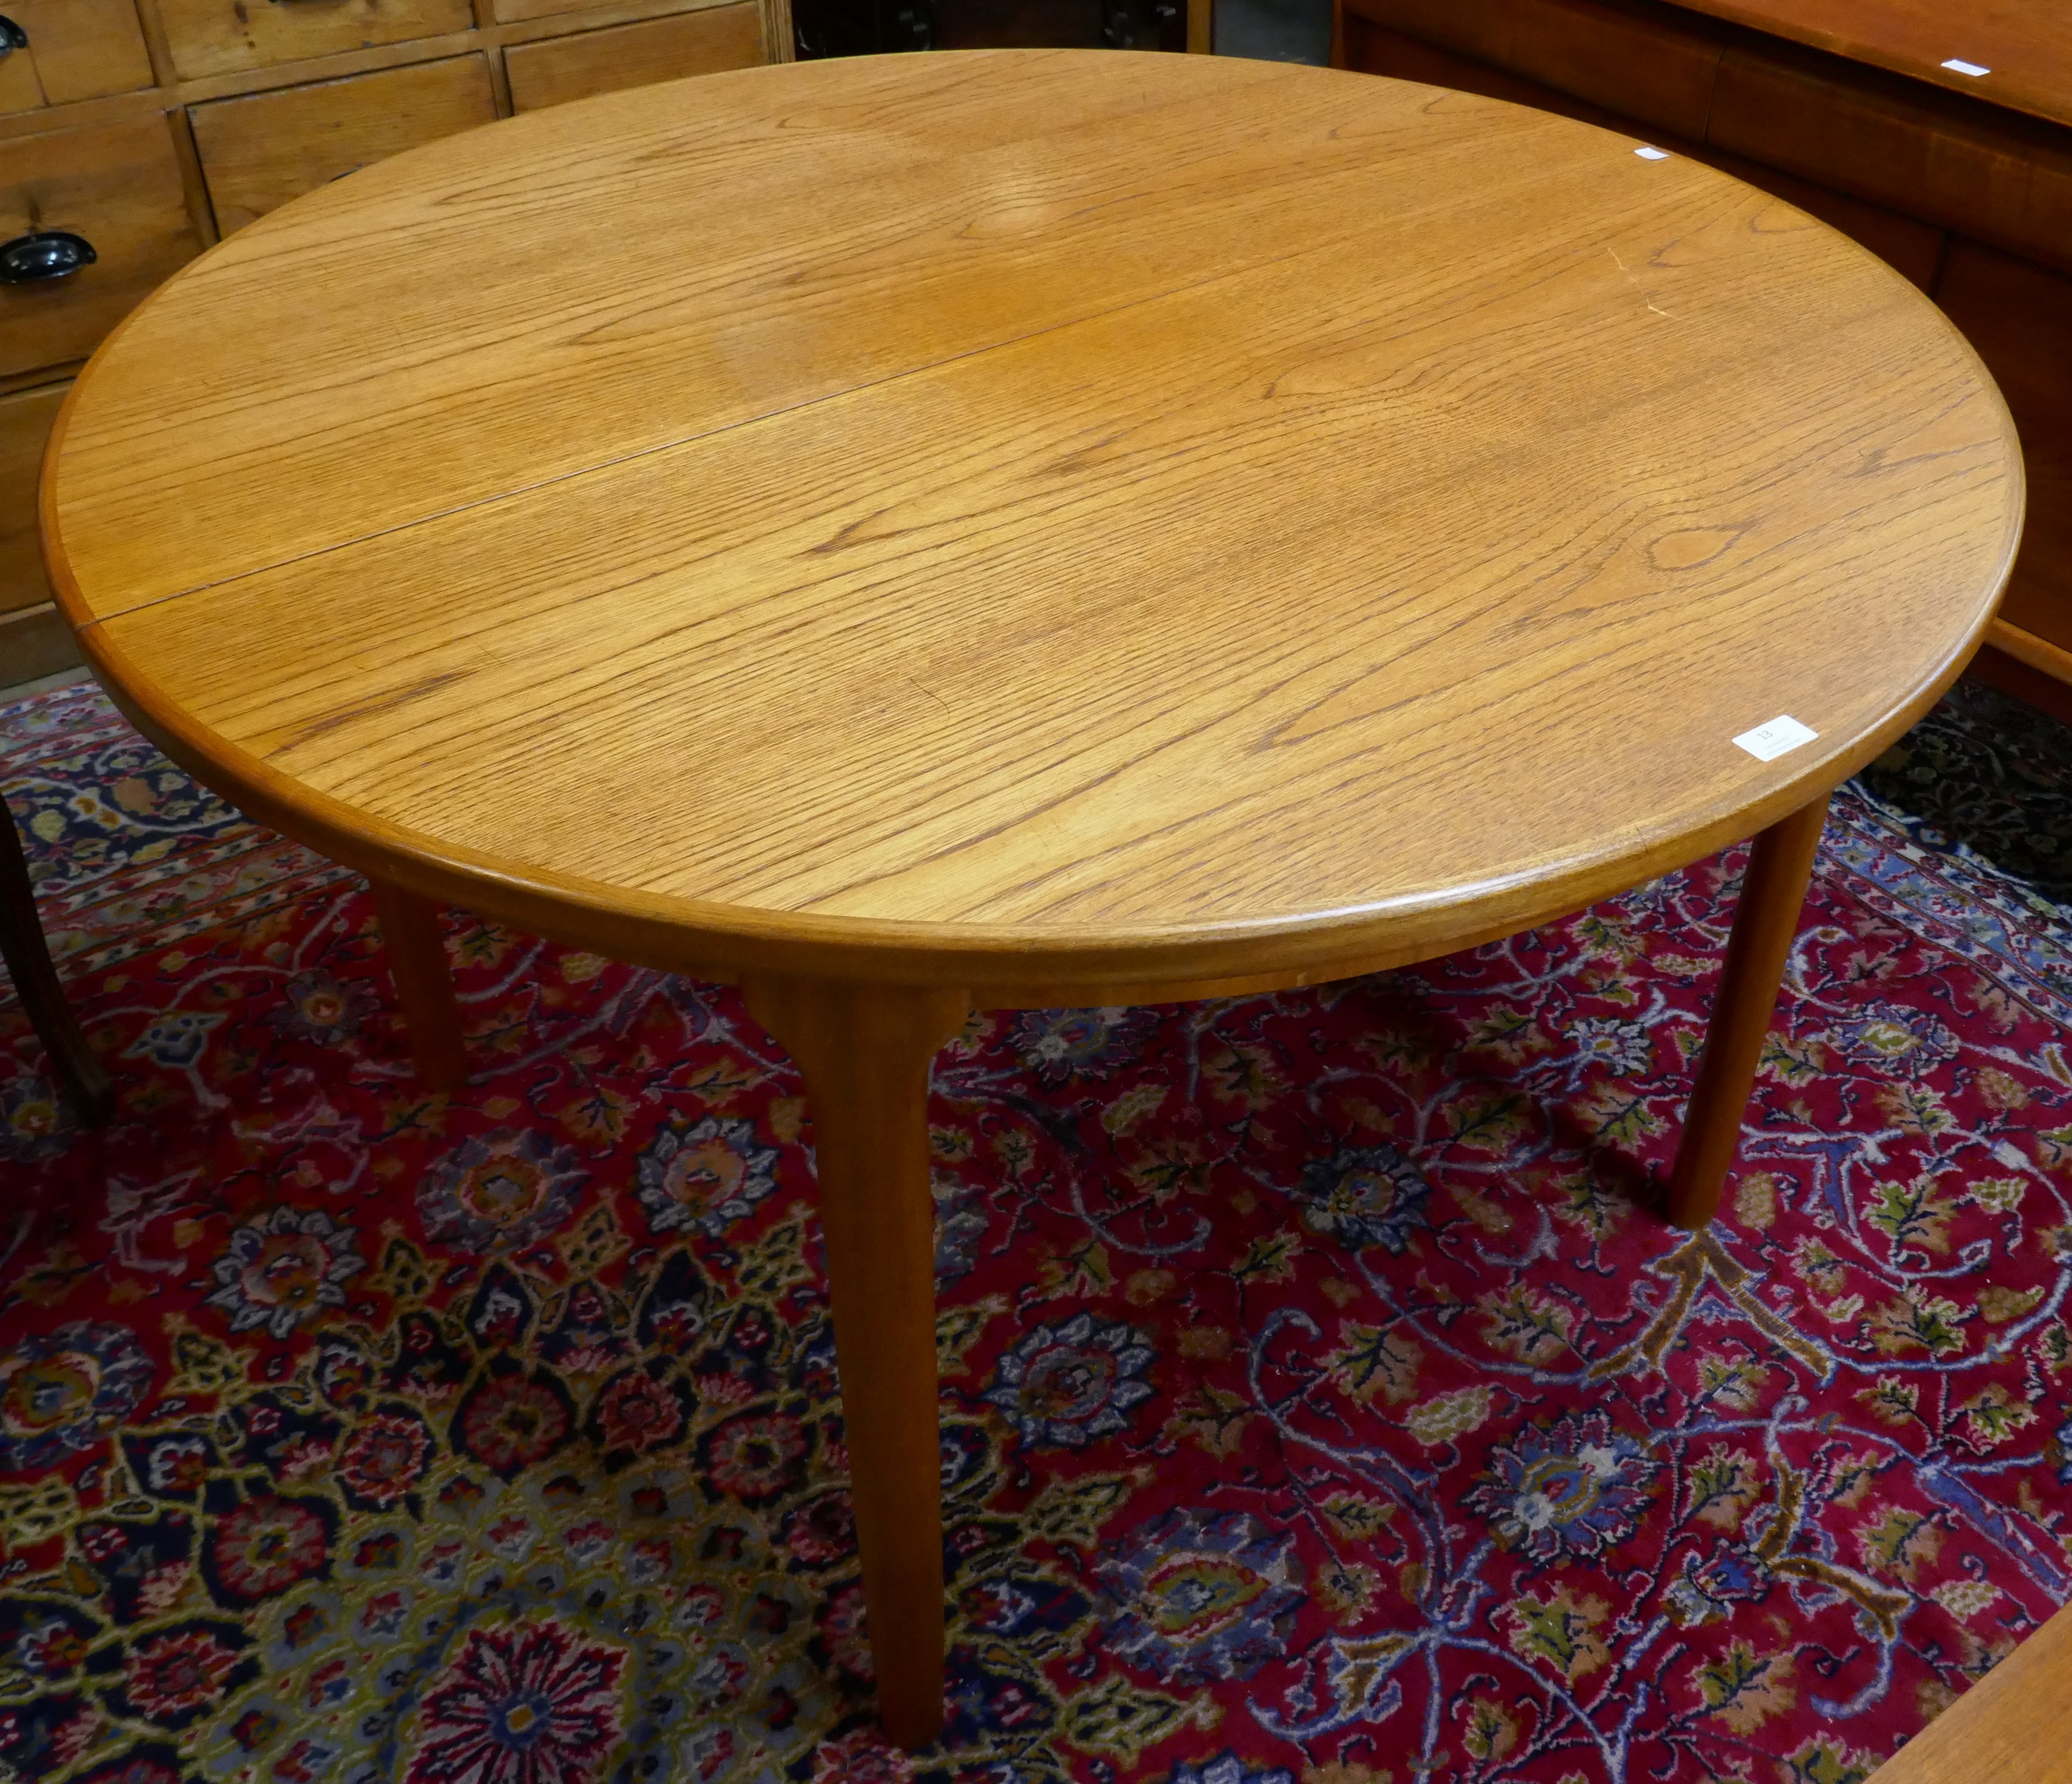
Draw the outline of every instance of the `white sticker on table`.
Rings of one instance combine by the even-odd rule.
[[[1816,738],[1818,733],[1788,715],[1782,715],[1733,738],[1733,743],[1761,761],[1768,763]]]
[[[1942,68],[1971,77],[1981,77],[1992,72],[1988,68],[1960,59],[1952,58],[1943,61],[1940,65]]]
[[[1651,146],[1644,146],[1637,149],[1634,152],[1639,158],[1652,161],[1669,158],[1668,153]]]

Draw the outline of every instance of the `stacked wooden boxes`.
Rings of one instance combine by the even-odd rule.
[[[73,372],[121,317],[159,282],[211,243],[305,191],[393,153],[504,116],[627,86],[791,57],[789,0],[0,0],[0,686],[76,661],[70,637],[49,604],[35,529],[35,485],[43,441]]]

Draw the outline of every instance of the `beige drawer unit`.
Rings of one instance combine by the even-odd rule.
[[[191,218],[171,134],[162,115],[149,114],[133,122],[0,140],[0,376],[10,376],[82,358],[155,286],[200,249],[200,237]]]
[[[9,0],[0,32],[0,113],[14,113],[142,89],[153,84],[154,75],[138,16],[130,0]]]
[[[303,192],[397,152],[495,120],[496,111],[487,60],[479,53],[212,102],[189,109],[196,146],[218,228],[227,234]]]
[[[606,92],[694,75],[758,65],[765,60],[761,11],[757,5],[738,2],[511,47],[505,57],[513,111],[524,112]]]
[[[157,0],[177,74],[186,79],[224,75],[467,30],[475,23],[469,0]]]

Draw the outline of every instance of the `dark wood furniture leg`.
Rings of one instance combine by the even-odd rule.
[[[1738,1149],[1744,1120],[1816,855],[1829,801],[1825,795],[1762,832],[1754,840],[1695,1087],[1668,1188],[1667,1218],[1677,1227],[1700,1229],[1713,1218]]]
[[[23,849],[11,817],[0,812],[0,952],[36,1032],[53,1062],[59,1079],[87,1125],[101,1125],[109,1119],[115,1105],[112,1082],[88,1043],[69,1008],[41,928]]]
[[[931,1190],[927,1105],[931,1058],[964,1023],[968,1005],[964,994],[762,979],[743,984],[747,1007],[801,1067],[811,1108],[847,1447],[882,1726],[891,1740],[910,1749],[931,1741],[942,1724],[945,1622],[934,1281],[934,1208]]]
[[[433,1090],[453,1092],[466,1084],[468,1068],[460,1015],[437,905],[390,882],[370,878],[376,915],[402,1014],[411,1055],[420,1075]]]

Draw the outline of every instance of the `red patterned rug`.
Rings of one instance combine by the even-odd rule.
[[[1667,1229],[1647,1202],[1672,1149],[1739,871],[1734,853],[1546,930],[1396,975],[1216,1005],[983,1017],[937,1063],[934,1100],[953,1663],[945,1741],[910,1761],[876,1737],[812,1196],[809,1120],[790,1065],[727,994],[453,917],[476,1079],[451,1100],[421,1091],[401,1047],[362,884],[224,809],[141,742],[90,688],[0,707],[0,782],[31,842],[49,930],[122,1105],[104,1133],[70,1126],[17,1005],[0,1001],[0,1769],[81,1784],[643,1784],[645,1780],[1155,1780],[1173,1784],[1860,1779],[2071,1594],[2072,922],[1988,860],[1996,832],[2047,857],[2071,775],[2063,734],[1996,696],[1963,692],[1872,778],[1932,823],[1854,786],[1838,799],[1724,1222],[1696,1239]]]

